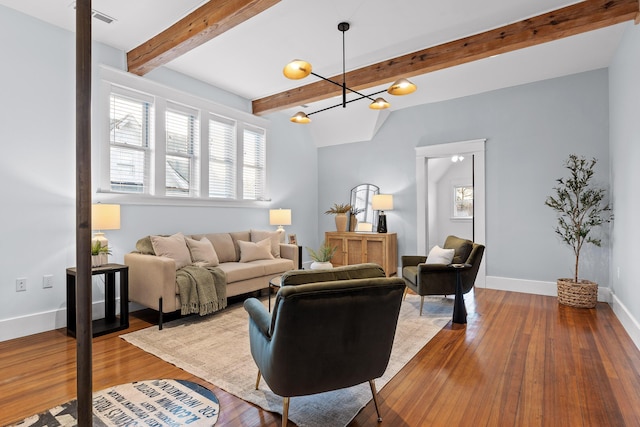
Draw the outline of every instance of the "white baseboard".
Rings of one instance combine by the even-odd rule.
[[[633,316],[628,310],[624,304],[619,300],[615,294],[612,294],[612,301],[611,305],[614,312],[638,349],[640,349],[640,323]]]
[[[500,290],[525,293],[552,296],[557,296],[557,284],[554,282],[549,282],[507,278],[492,276],[487,276],[486,281],[486,288]],[[598,301],[605,302],[610,304],[616,316],[638,349],[640,349],[640,324],[609,288],[600,286],[598,288]]]
[[[0,342],[66,327],[66,306],[55,310],[32,314],[24,316],[0,320]],[[92,311],[92,315],[94,319],[103,318],[105,313],[104,306],[104,301],[93,302]],[[118,313],[119,311],[119,297],[116,301],[116,307]]]

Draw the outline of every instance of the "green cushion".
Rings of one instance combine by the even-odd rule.
[[[282,286],[289,285],[297,285],[310,283],[343,280],[385,277],[384,270],[379,265],[372,263],[358,264],[352,265],[325,270],[291,270],[283,274],[281,281]]]
[[[464,239],[451,235],[446,238],[443,248],[446,249],[454,249],[455,251],[454,257],[451,263],[466,263],[467,260],[471,252],[473,245],[472,240]]]

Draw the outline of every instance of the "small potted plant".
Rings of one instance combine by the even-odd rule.
[[[93,240],[91,244],[92,267],[97,267],[108,263],[108,255],[112,253],[108,246],[102,246],[102,243],[98,240]]]
[[[596,306],[598,285],[588,280],[579,280],[579,268],[580,252],[586,242],[601,247],[601,240],[590,235],[593,229],[612,220],[611,209],[604,201],[606,193],[605,189],[594,187],[591,182],[596,162],[595,158],[590,160],[574,155],[570,155],[564,166],[569,170],[569,177],[557,179],[557,185],[554,189],[556,194],[547,198],[545,204],[550,207],[557,213],[558,224],[554,231],[562,240],[572,248],[575,256],[575,264],[574,277],[558,279],[557,282],[559,303],[575,307],[592,308]]]
[[[332,207],[328,210],[323,213],[327,214],[331,214],[335,215],[335,219],[336,227],[337,231],[342,232],[346,231],[347,225],[347,218],[346,214],[351,211],[352,207],[350,204],[340,204],[334,203]]]
[[[312,249],[308,247],[306,248],[310,256],[313,261],[309,269],[315,270],[324,269],[330,269],[334,267],[330,262],[338,247],[333,247],[323,242],[317,252]]]

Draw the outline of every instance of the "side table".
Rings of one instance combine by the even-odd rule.
[[[463,293],[461,276],[461,272],[472,267],[472,265],[468,264],[451,264],[450,267],[456,269],[456,274],[455,297],[453,311],[453,317],[452,322],[459,324],[467,324],[467,313]]]
[[[271,309],[271,291],[275,289],[277,293],[277,291],[281,286],[281,280],[282,276],[278,275],[269,280],[268,299],[268,310],[270,313]]]
[[[129,328],[128,297],[128,266],[120,264],[111,263],[101,266],[92,268],[92,276],[97,275],[105,275],[105,318],[93,320],[92,325],[92,333],[93,337],[99,336],[112,332]],[[66,269],[67,316],[67,334],[76,337],[76,281],[77,269],[74,267]],[[116,317],[116,274],[119,274],[120,294],[120,316]]]

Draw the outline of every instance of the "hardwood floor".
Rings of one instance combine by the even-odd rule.
[[[449,324],[428,343],[379,393],[383,422],[386,426],[506,426],[640,426],[640,352],[632,342],[607,304],[599,303],[596,309],[577,309],[557,305],[557,298],[482,289],[467,297],[468,323],[466,327]],[[0,425],[6,425],[75,398],[75,340],[62,329],[0,343]],[[213,389],[221,404],[220,426],[279,426],[281,417],[249,404],[125,342],[116,333],[93,339],[93,388],[97,390],[121,383],[152,378],[171,378],[192,380]],[[376,426],[375,410],[370,402],[352,422],[350,426]],[[132,312],[130,331],[146,327],[156,319],[152,312]]]

